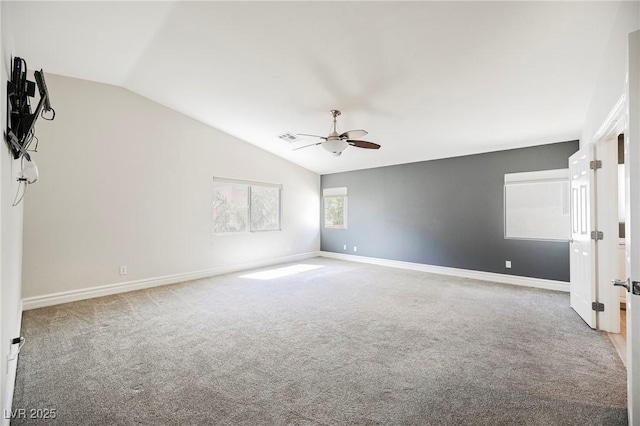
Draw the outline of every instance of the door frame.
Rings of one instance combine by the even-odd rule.
[[[625,135],[625,197],[627,225],[625,234],[626,240],[625,254],[626,258],[626,275],[631,280],[638,280],[640,275],[640,235],[638,226],[634,227],[632,221],[637,218],[637,214],[640,209],[640,187],[637,182],[640,174],[640,108],[640,30],[629,33],[627,72],[625,92],[627,97],[626,111],[629,115]],[[627,380],[629,425],[640,425],[640,342],[638,334],[640,330],[640,296],[628,293],[627,298]]]
[[[625,130],[627,118],[626,113],[626,94],[623,94],[617,102],[592,139],[596,152],[595,158],[602,161],[602,168],[597,170],[595,181],[595,189],[596,229],[604,233],[604,239],[598,242],[596,256],[596,293],[597,301],[605,304],[605,311],[597,313],[597,329],[613,333],[620,333],[620,303],[619,288],[612,285],[611,280],[616,279],[625,279],[619,276],[618,265],[619,238],[618,221],[618,193],[617,189],[618,175],[617,165],[618,143],[617,136]]]

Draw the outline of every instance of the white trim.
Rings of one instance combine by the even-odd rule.
[[[19,353],[16,355],[15,359],[7,363],[7,359],[2,359],[5,363],[7,370],[5,394],[5,400],[3,406],[1,426],[10,426],[11,417],[6,415],[11,413],[13,397],[14,395]],[[21,323],[23,308],[23,303],[21,300],[20,304],[17,322],[18,326],[18,334],[22,336],[21,329]],[[9,353],[11,353],[12,347],[9,348]],[[17,337],[16,335],[11,337]]]
[[[220,267],[209,269],[165,276],[98,286],[25,298],[23,300],[23,309],[27,310],[82,300],[121,293],[204,278],[251,269],[285,263],[298,261],[319,256],[319,252],[310,252],[301,254],[252,262],[230,266]]]
[[[347,196],[347,187],[336,187],[334,188],[327,188],[323,189],[323,197],[336,197]]]
[[[568,181],[570,178],[570,173],[568,168],[563,169],[559,169],[545,170],[530,172],[505,173],[504,178],[505,185],[510,184],[520,184],[539,183],[559,181]]]
[[[222,183],[239,184],[251,186],[251,185],[256,186],[260,186],[273,187],[277,188],[282,189],[283,185],[282,184],[266,182],[254,181],[237,179],[218,177],[213,176],[213,181],[216,183]]]
[[[592,139],[593,142],[609,139],[616,132],[624,128],[624,122],[620,122],[620,118],[625,118],[626,94],[623,94],[619,99]]]
[[[384,259],[352,255],[322,251],[319,256],[330,258],[378,265],[397,268],[413,270],[443,275],[461,277],[497,283],[507,284],[531,287],[566,292],[570,291],[569,282],[551,280],[495,273],[463,269],[416,263]]]

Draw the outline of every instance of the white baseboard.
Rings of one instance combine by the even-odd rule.
[[[571,291],[569,282],[558,281],[487,272],[462,269],[408,262],[376,258],[329,252],[321,251],[320,256],[324,257],[391,267],[405,269],[414,270],[443,275],[475,279],[485,281],[546,289],[567,292]]]
[[[558,281],[470,270],[415,263],[321,251],[269,259],[248,263],[171,275],[112,284],[25,298],[23,300],[23,310],[27,310],[115,294],[204,278],[256,268],[297,261],[319,256],[391,267],[414,270],[444,275],[475,279],[486,281],[569,292],[569,282]]]
[[[319,252],[311,252],[301,254],[263,260],[241,264],[165,276],[111,284],[75,290],[30,297],[23,299],[23,309],[27,310],[82,300],[115,294],[193,280],[262,267],[285,263],[298,261],[319,256]]]

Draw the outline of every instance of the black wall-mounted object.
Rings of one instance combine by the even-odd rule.
[[[7,82],[8,123],[5,138],[7,143],[12,151],[14,158],[19,158],[25,154],[33,138],[34,126],[39,114],[46,112],[52,112],[51,121],[55,116],[55,112],[51,106],[47,88],[42,70],[34,72],[35,82],[27,80],[27,66],[25,60],[16,56],[13,61],[13,67],[11,75],[11,80]],[[34,112],[31,111],[30,98],[35,96],[36,85],[37,85],[40,99]]]

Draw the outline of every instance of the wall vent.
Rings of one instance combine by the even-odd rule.
[[[293,133],[289,132],[279,135],[277,137],[289,143],[292,143],[304,141],[302,139]]]

